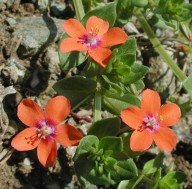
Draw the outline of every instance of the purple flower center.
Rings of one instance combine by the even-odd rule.
[[[54,136],[56,133],[56,129],[54,125],[54,124],[49,121],[42,121],[40,122],[39,122],[37,127],[36,129],[38,138],[43,139],[49,139],[50,137],[54,137]]]
[[[88,48],[94,48],[99,46],[101,42],[99,38],[98,37],[91,34],[84,36],[83,41],[83,42],[87,47]]]
[[[158,129],[160,125],[160,121],[162,120],[162,116],[155,115],[153,114],[149,114],[151,115],[147,115],[144,119],[143,122],[143,126],[144,128],[150,130],[148,131],[153,131]]]
[[[96,27],[91,27],[91,31],[89,31],[87,35],[85,35],[80,38],[79,37],[79,42],[87,46],[87,48],[91,49],[97,47],[101,45],[101,41],[99,36],[98,35],[99,31],[100,33],[100,29],[97,25]]]

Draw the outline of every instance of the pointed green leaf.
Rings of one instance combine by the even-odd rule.
[[[138,176],[137,168],[133,160],[131,159],[129,159],[125,161],[120,161],[116,163],[114,167],[117,172],[121,177],[123,180],[126,179],[131,179]]]
[[[61,80],[54,84],[53,88],[58,94],[66,96],[70,101],[73,107],[82,102],[84,102],[90,98],[94,93],[96,88],[96,83],[94,80],[79,76],[74,76],[72,77],[66,78]]]
[[[103,6],[98,7],[91,11],[86,14],[82,20],[82,21],[84,24],[85,26],[85,24],[89,18],[89,17],[94,16],[96,16],[100,18],[109,22],[109,26],[112,27],[114,25],[116,18],[116,2],[110,2],[112,3],[108,3]]]
[[[131,94],[119,95],[121,94],[116,94],[108,92],[108,93],[106,92],[103,96],[103,102],[105,106],[108,110],[109,111],[114,114],[119,115],[122,110],[131,106],[136,106],[140,104],[140,103],[139,99],[135,96]]]
[[[192,76],[188,76],[187,79],[186,78],[183,82],[184,89],[185,88],[190,96],[191,100],[192,98]]]
[[[99,139],[95,136],[90,135],[83,137],[80,142],[78,146],[74,157],[74,161],[81,155],[86,153],[90,151],[94,148],[97,149],[99,144]]]
[[[112,153],[118,153],[122,151],[123,150],[123,146],[122,139],[119,137],[105,137],[101,139],[98,147],[100,148],[98,149],[103,149],[105,151],[112,151]]]
[[[159,153],[156,157],[156,158],[151,160],[146,163],[145,164],[143,168],[142,174],[143,173],[144,175],[148,175],[153,174],[158,171],[159,168],[162,167],[163,163],[164,155],[163,153]]]
[[[100,120],[94,123],[90,128],[88,132],[88,135],[94,135],[98,137],[98,138],[102,138],[106,136],[113,136],[117,135],[118,131],[119,133],[120,125],[121,123],[119,118],[117,117],[113,117],[115,118],[111,118]]]
[[[127,84],[130,84],[135,82],[141,79],[145,76],[149,69],[149,68],[140,64],[135,63],[135,65],[134,63],[131,67],[131,72],[129,73],[127,79],[126,77],[124,82]]]

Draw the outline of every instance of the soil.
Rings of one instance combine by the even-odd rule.
[[[41,166],[36,155],[36,151],[22,152],[18,152],[12,149],[10,143],[11,139],[21,130],[25,127],[16,116],[18,103],[24,98],[30,97],[39,102],[44,106],[50,98],[57,94],[52,88],[53,84],[60,79],[67,75],[59,68],[59,60],[57,51],[59,40],[63,34],[57,29],[61,26],[51,25],[47,26],[50,31],[54,31],[57,33],[51,33],[41,44],[31,47],[23,45],[23,33],[19,33],[17,25],[24,23],[19,21],[25,18],[32,18],[34,15],[37,20],[46,17],[53,20],[57,23],[60,23],[66,19],[74,16],[74,10],[71,1],[55,0],[48,1],[26,0],[0,0],[0,97],[0,185],[0,189],[79,189],[81,188],[77,181],[72,165],[71,157],[74,152],[74,148],[64,148],[58,145],[58,154],[55,166],[47,169]],[[142,61],[146,65],[150,66],[150,70],[145,80],[146,86],[158,90],[165,101],[174,95],[182,100],[181,101],[185,102],[189,99],[181,89],[181,84],[175,78],[171,72],[162,62],[159,56],[153,51],[151,46],[145,35],[141,32],[138,38],[138,61]],[[175,165],[175,170],[186,173],[187,179],[182,188],[188,189],[192,188],[192,116],[190,111],[174,129],[178,135],[179,141],[175,150],[171,154],[167,154],[164,164],[168,165],[173,161]],[[83,131],[86,123],[91,120],[92,112],[89,105],[77,111],[72,114],[69,119],[70,123]],[[181,63],[180,67],[190,71],[191,69],[187,55],[183,52],[181,56],[175,48],[175,42],[170,44],[164,44],[171,52],[173,49],[173,55]],[[164,32],[165,37],[169,38],[172,33],[169,31]],[[89,118],[82,120],[78,119],[78,115]],[[23,30],[29,31],[23,25]],[[72,70],[73,73],[66,74],[74,74],[76,70]],[[99,188],[97,185],[91,188]],[[161,74],[159,78],[154,77]],[[155,150],[150,153],[157,153]],[[30,32],[35,34],[35,30]],[[45,2],[40,5],[39,2]],[[148,159],[152,158],[149,155]]]

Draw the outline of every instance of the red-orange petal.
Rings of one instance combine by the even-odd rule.
[[[154,114],[158,113],[160,109],[161,101],[159,94],[155,91],[148,89],[144,90],[144,91],[142,95],[141,104],[141,109],[147,114]]]
[[[27,128],[25,129],[19,133],[13,138],[11,143],[12,147],[19,151],[26,151],[35,149],[38,146],[39,142],[39,138],[37,136],[36,129],[34,128]]]
[[[109,22],[99,18],[95,16],[91,16],[87,21],[86,25],[86,29],[88,33],[95,32],[96,32],[97,36],[101,36],[108,31],[109,27]]]
[[[83,136],[76,128],[68,124],[65,124],[57,126],[56,131],[55,139],[56,141],[64,146],[70,146],[77,145]]]
[[[124,123],[125,123],[130,127],[134,129],[137,129],[140,125],[141,127],[144,118],[144,114],[142,110],[140,108],[136,107],[132,107],[125,109],[121,111],[121,117]]]
[[[39,121],[41,121],[45,119],[43,110],[42,109],[39,105],[30,99],[27,98],[27,99],[22,100],[18,106],[18,109],[17,114],[20,120],[26,125],[31,127],[35,127]]]
[[[161,124],[161,126],[171,126],[177,123],[181,118],[181,111],[178,105],[177,105],[173,103],[170,103],[163,105],[160,109],[159,115],[162,117]]]
[[[55,140],[51,139],[47,140],[44,140],[42,139],[39,144],[37,148],[37,155],[40,162],[44,167],[48,167],[53,166],[54,163],[57,155],[57,148]]]
[[[62,121],[64,121],[69,114],[70,112],[71,106],[69,101],[66,97],[62,96],[57,96],[49,100],[49,101],[46,106],[45,111],[46,120],[49,120],[53,122],[54,124],[58,124]]]
[[[88,53],[93,59],[94,60],[100,65],[103,67],[106,67],[109,63],[109,61],[112,55],[112,51],[109,49],[100,47],[96,47],[98,48],[95,48],[88,50]]]
[[[153,139],[151,133],[145,129],[143,131],[139,131],[135,130],[132,134],[130,140],[130,147],[132,151],[137,151],[141,152],[146,150],[152,145],[153,141]]]
[[[77,38],[80,37],[84,36],[82,35],[87,35],[87,32],[83,25],[76,19],[69,19],[63,23],[62,26],[65,31],[69,36]]]
[[[77,41],[79,40],[75,38],[67,38],[63,40],[60,45],[60,48],[63,53],[65,53],[73,51],[86,51],[88,50],[87,46]]]
[[[102,36],[101,41],[101,46],[104,47],[108,47],[124,43],[128,40],[128,36],[127,35],[122,29],[117,27],[114,27],[110,29]]]
[[[153,138],[155,142],[156,145],[162,150],[168,151],[172,151],[175,146],[176,146],[177,141],[177,137],[173,131],[169,128],[165,127],[159,127],[159,129],[155,132],[153,134]]]

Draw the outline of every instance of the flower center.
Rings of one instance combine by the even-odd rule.
[[[148,115],[144,118],[143,122],[143,126],[148,129],[150,130],[154,130],[158,128],[160,125],[160,121],[162,120],[162,116],[158,116],[158,114],[156,115],[150,114],[152,115]]]
[[[82,36],[84,37],[78,38],[80,39],[79,42],[86,45],[88,49],[89,48],[94,48],[100,46],[101,42],[100,37],[99,39],[98,33],[100,32],[100,28],[97,26],[95,27],[91,27],[91,29],[88,33],[90,34],[86,35]]]
[[[84,36],[82,40],[84,42],[81,42],[87,46],[87,48],[94,48],[99,46],[100,44],[100,39],[98,37],[91,34],[87,34],[89,35]]]
[[[40,123],[36,130],[37,132],[37,136],[41,139],[46,139],[52,137],[55,133],[55,127],[51,124],[47,123],[44,121]]]

